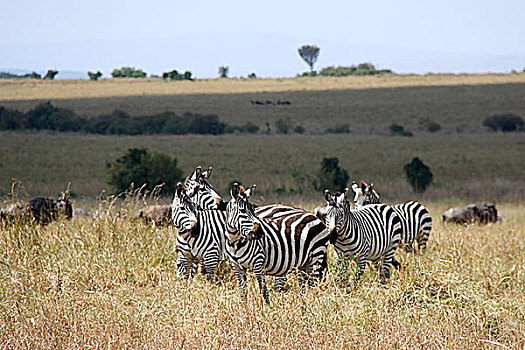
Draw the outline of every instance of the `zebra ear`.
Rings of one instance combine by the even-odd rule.
[[[238,183],[234,183],[232,186],[231,190],[230,191],[231,198],[235,200],[239,195],[240,189],[240,187]]]
[[[249,189],[244,192],[244,195],[246,199],[249,199],[253,194],[255,190],[256,186],[254,183]]]
[[[177,185],[176,189],[176,193],[179,198],[182,196],[183,192],[184,191],[183,186],[181,182],[178,182]]]
[[[346,187],[343,193],[343,199],[346,200],[347,200],[348,196],[349,189],[347,188]]]
[[[366,191],[367,184],[363,181],[362,181],[360,186],[361,188],[361,190],[364,194],[365,189]]]
[[[327,188],[325,191],[325,199],[328,203],[329,202],[332,200],[332,196],[329,190]]]
[[[358,193],[360,189],[358,185],[357,185],[354,180],[352,183],[351,189],[352,187],[353,192],[357,194]]]
[[[212,168],[213,167],[209,167],[207,170],[202,173],[202,177],[206,180],[211,176]]]
[[[372,182],[369,186],[370,190],[373,191],[373,184]]]
[[[201,176],[202,170],[201,166],[198,166],[195,171],[195,179],[199,178]]]

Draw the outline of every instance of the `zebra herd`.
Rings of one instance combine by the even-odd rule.
[[[250,201],[256,189],[255,184],[247,189],[234,182],[230,190],[230,198],[226,203],[209,183],[212,167],[204,171],[198,166],[195,171],[177,186],[171,209],[172,222],[177,230],[177,277],[188,278],[199,266],[208,279],[213,281],[220,259],[227,257],[237,278],[242,293],[246,296],[246,271],[251,270],[254,274],[265,302],[270,303],[264,275],[275,276],[275,290],[283,289],[288,273],[296,272],[301,283],[314,284],[322,278],[327,266],[327,244],[332,244],[339,257],[354,259],[358,267],[356,280],[363,274],[367,261],[373,262],[380,270],[381,282],[389,280],[391,266],[398,268],[399,264],[393,256],[399,244],[404,244],[407,248],[417,241],[420,250],[425,248],[432,225],[432,220],[427,210],[418,202],[410,202],[397,206],[391,206],[379,203],[379,198],[371,186],[362,183],[361,187],[353,185],[355,210],[351,210],[348,198],[348,188],[342,193],[331,194],[327,189],[325,193],[326,206],[316,210],[315,214],[299,208],[278,204],[255,207]]]

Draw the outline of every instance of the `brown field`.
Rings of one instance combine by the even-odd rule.
[[[415,256],[401,252],[396,253],[405,268],[394,273],[388,286],[379,285],[378,277],[369,267],[357,288],[342,289],[336,282],[335,258],[331,249],[329,272],[317,288],[301,288],[295,278],[289,278],[289,289],[282,293],[270,291],[271,305],[264,305],[252,276],[248,281],[248,299],[243,301],[232,276],[226,268],[220,285],[209,284],[200,275],[189,281],[175,279],[175,232],[170,228],[154,228],[105,215],[109,203],[99,202],[102,215],[96,219],[77,217],[71,222],[57,222],[45,227],[27,227],[22,225],[0,230],[0,349],[76,349],[80,348],[187,349],[204,348],[313,349],[382,348],[437,349],[523,349],[525,345],[525,226],[523,205],[506,204],[499,207],[504,222],[485,226],[443,225],[438,218],[447,205],[438,202],[427,205],[435,221],[426,253]],[[131,216],[136,210],[136,201],[130,199],[119,209]],[[296,201],[295,205],[314,208]]]

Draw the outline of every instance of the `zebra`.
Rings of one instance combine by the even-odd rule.
[[[432,219],[430,213],[423,205],[416,201],[409,201],[404,203],[392,206],[396,212],[401,217],[403,232],[401,238],[401,242],[404,246],[407,252],[411,252],[414,250],[413,245],[417,240],[419,253],[426,249],[426,245],[432,228]],[[363,181],[359,187],[354,181],[351,188],[355,194],[354,199],[356,210],[368,204],[376,204],[380,203],[379,195],[373,188],[373,184],[368,185]]]
[[[253,206],[249,201],[255,190],[255,184],[246,190],[235,182],[230,190],[231,200],[227,203],[226,216],[227,223],[226,240],[226,252],[231,261],[238,280],[241,291],[246,297],[246,269],[252,270],[256,277],[262,295],[266,303],[269,303],[269,297],[265,282],[264,273],[275,276],[283,276],[295,269],[307,276],[310,285],[321,278],[327,265],[326,251],[329,240],[329,233],[324,224],[316,217],[310,213],[296,209],[298,215],[286,215],[280,218],[258,218]]]
[[[392,207],[383,204],[369,205],[359,210],[352,211],[347,199],[348,193],[348,187],[344,192],[332,196],[329,190],[325,190],[326,210],[326,225],[331,236],[331,241],[341,261],[346,257],[352,258],[356,261],[358,268],[356,276],[356,282],[364,272],[367,259],[373,262],[378,266],[382,262],[380,273],[381,281],[386,282],[390,277],[390,267],[392,263],[396,267],[400,264],[393,258],[401,237],[401,220]]]
[[[213,280],[219,261],[224,256],[225,240],[224,232],[226,215],[224,211],[214,210],[203,210],[193,202],[186,194],[182,183],[178,182],[172,205],[172,221],[178,232],[177,237],[177,277],[182,278],[188,278],[192,270],[195,270],[198,263],[202,262],[205,275],[208,280]]]
[[[194,203],[205,209],[209,209],[226,210],[226,204],[219,194],[216,192],[208,181],[212,172],[212,167],[209,167],[206,171],[202,171],[202,167],[198,166],[195,171],[186,178],[185,183],[186,191]],[[273,204],[254,208],[256,215],[261,218],[266,218],[281,219],[287,216],[295,216],[303,214],[304,210],[289,206],[278,204]],[[275,276],[274,290],[279,291],[283,290],[287,280],[287,276]]]

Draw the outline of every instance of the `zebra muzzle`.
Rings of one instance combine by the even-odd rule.
[[[253,228],[252,232],[251,230],[248,236],[248,240],[258,240],[262,238],[264,234],[264,232],[260,226],[259,223],[255,223],[253,227]]]
[[[338,236],[337,230],[336,228],[332,228],[330,229],[329,230],[329,240],[331,244],[335,244],[337,240]]]
[[[200,225],[198,221],[192,221],[191,223],[192,225],[190,230],[190,235],[193,237],[197,237],[199,235],[200,229]]]

